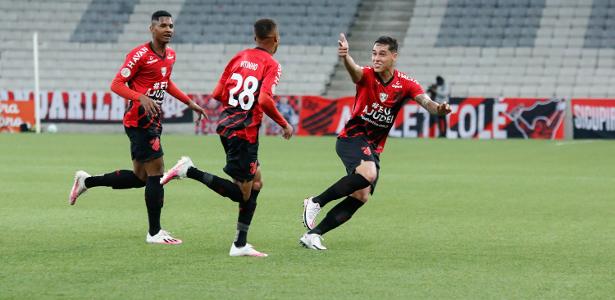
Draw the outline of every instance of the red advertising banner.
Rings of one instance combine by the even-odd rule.
[[[565,101],[561,99],[536,99],[506,98],[502,99],[484,98],[452,98],[450,101],[452,113],[445,117],[434,116],[411,100],[403,106],[389,135],[394,137],[427,138],[442,136],[451,139],[463,138],[492,139],[519,138],[561,139],[565,136],[563,123],[565,111]],[[302,100],[299,124],[297,135],[330,135],[339,133],[350,117],[354,101],[354,97],[348,97],[332,100],[320,97],[312,97],[304,96]]]
[[[32,128],[35,123],[35,106],[33,100],[23,99],[4,99],[0,98],[0,132],[20,132],[20,125],[27,124],[27,128]]]
[[[566,102],[562,99],[502,98],[450,98],[452,113],[445,117],[433,116],[412,100],[402,107],[389,134],[394,137],[422,138],[445,137],[451,139],[503,139],[507,138],[560,139],[564,138],[564,121]],[[81,123],[109,123],[120,122],[125,111],[126,101],[113,93],[96,91],[46,91],[41,94],[41,117],[42,121]],[[354,97],[346,97],[335,99],[329,99],[318,96],[299,96],[287,95],[275,97],[276,105],[282,114],[294,127],[296,135],[337,135],[351,117],[354,104]],[[573,109],[575,120],[575,138],[613,136],[615,128],[614,100],[592,100],[574,99]],[[15,111],[33,111],[33,106],[21,108],[19,99],[33,99],[33,93],[29,91],[0,91],[2,120],[3,128],[10,124],[18,127],[21,123],[14,118],[5,117],[9,113],[13,115]],[[195,125],[195,134],[215,134],[219,115],[222,110],[221,103],[204,94],[191,94],[190,97],[207,111],[209,118]],[[164,115],[163,122],[190,123],[193,119],[193,114],[184,104],[168,96],[164,101],[162,107]],[[280,134],[279,126],[265,116],[261,129],[263,134]],[[20,121],[34,123],[32,118],[26,120],[22,115]]]
[[[322,97],[314,96],[302,96],[301,107],[299,114],[299,123],[297,129],[297,135],[334,135],[341,132],[346,122],[350,119],[354,102],[354,97],[347,97],[331,100]]]
[[[506,104],[506,110],[505,114],[508,125],[506,126],[509,137],[517,137],[537,139],[564,139],[564,123],[566,107],[566,103],[564,99],[557,98],[547,99],[509,98],[505,98],[500,102]]]
[[[615,99],[571,99],[572,115],[573,135],[575,139],[606,138],[612,139],[615,138]]]

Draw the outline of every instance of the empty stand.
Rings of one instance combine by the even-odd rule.
[[[449,81],[454,96],[595,97],[615,97],[615,0],[609,0],[385,0],[165,0],[31,0],[26,1],[0,1],[3,17],[0,21],[4,30],[0,31],[0,89],[33,89],[32,33],[38,30],[40,42],[41,89],[108,90],[108,85],[129,50],[151,38],[148,29],[151,13],[158,9],[166,9],[175,15],[176,35],[172,45],[177,51],[178,57],[173,76],[180,87],[191,92],[211,92],[227,60],[236,52],[253,44],[251,30],[252,23],[260,17],[272,17],[279,23],[282,44],[276,57],[282,64],[283,72],[278,94],[305,94],[352,95],[355,89],[339,66],[336,51],[338,32],[348,32],[353,54],[361,65],[369,64],[369,48],[377,36],[387,34],[398,38],[401,42],[397,68],[416,78],[426,87],[440,74]]]
[[[0,1],[0,7],[6,17],[1,20],[4,30],[0,32],[0,89],[33,89],[32,42],[32,32],[39,31],[41,89],[83,90],[108,90],[110,82],[124,60],[124,55],[139,44],[150,40],[149,25],[150,17],[154,10],[165,9],[173,14],[176,27],[176,34],[171,46],[177,51],[178,58],[174,69],[173,78],[182,89],[191,92],[211,93],[227,61],[238,51],[247,47],[253,47],[252,25],[257,18],[270,17],[276,20],[279,25],[282,43],[275,57],[282,64],[283,74],[277,92],[281,94],[323,94],[337,61],[336,52],[337,32],[346,31],[354,18],[360,0],[339,1],[335,0],[168,0],[58,0],[54,1],[33,0],[12,2]]]
[[[434,82],[437,75],[443,75],[451,84],[452,92],[454,96],[520,97],[615,97],[613,64],[614,52],[611,39],[605,38],[615,29],[608,18],[611,7],[615,6],[615,1],[533,0],[510,1],[494,0],[417,0],[414,13],[398,61],[399,68],[417,78],[425,87]]]

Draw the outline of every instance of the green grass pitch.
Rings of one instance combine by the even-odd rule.
[[[66,203],[74,172],[81,168],[93,174],[131,168],[128,141],[124,135],[0,135],[0,257],[0,299],[60,298],[65,299],[129,299],[134,298],[183,299],[336,299],[355,298],[368,299],[551,298],[588,299],[611,298],[615,295],[615,143],[602,141],[572,141],[566,142],[513,140],[497,141],[390,139],[381,158],[382,171],[376,194],[348,223],[324,236],[328,251],[319,252],[300,248],[297,240],[304,231],[300,221],[303,198],[321,192],[345,173],[335,153],[333,137],[296,137],[289,141],[271,137],[261,138],[260,155],[264,184],[248,241],[271,256],[261,259],[227,257],[235,232],[237,206],[192,180],[172,181],[166,188],[162,224],[185,242],[180,246],[147,245],[144,241],[147,227],[143,190],[91,189],[81,197],[73,208]],[[216,136],[204,137],[163,135],[162,143],[168,168],[182,155],[190,155],[197,166],[223,176],[224,153]],[[330,203],[320,217],[332,207]]]

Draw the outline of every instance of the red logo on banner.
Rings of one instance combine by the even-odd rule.
[[[315,96],[304,96],[301,100],[301,109],[299,113],[299,121],[297,135],[335,135],[344,126],[346,121],[350,118],[354,101],[354,97],[347,97],[336,99],[331,99]]]
[[[563,138],[563,123],[566,105],[564,101],[560,99],[522,99],[506,98],[505,101],[509,101],[509,109],[507,114],[515,128],[524,138],[541,139],[559,139]]]

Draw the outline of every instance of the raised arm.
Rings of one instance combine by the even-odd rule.
[[[347,70],[350,75],[353,82],[356,83],[360,81],[363,75],[362,69],[359,65],[355,63],[354,59],[350,56],[349,51],[349,46],[345,36],[343,33],[340,33],[340,38],[338,41],[338,54],[342,59]]]
[[[418,103],[423,107],[431,114],[445,115],[451,112],[451,109],[449,104],[445,102],[446,103],[443,103],[439,104],[431,99],[427,94],[423,93],[415,97],[414,100]]]

